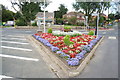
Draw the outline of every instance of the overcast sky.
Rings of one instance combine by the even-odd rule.
[[[59,4],[64,4],[68,9],[69,11],[67,12],[74,11],[73,6],[72,8],[72,3],[76,2],[74,1],[76,0],[50,0],[53,2],[51,3],[47,6],[46,10],[48,10],[48,12],[52,12],[58,10],[58,7],[61,5]],[[10,10],[15,12],[15,10],[10,6],[12,6],[10,0],[0,0],[0,3],[4,5]],[[103,12],[107,15],[108,13],[108,11]],[[16,7],[17,7],[17,6],[16,5]],[[110,11],[111,13],[111,10]]]

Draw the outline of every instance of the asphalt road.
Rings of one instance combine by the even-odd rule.
[[[118,31],[117,27],[119,26],[116,25],[112,27],[114,27],[114,30],[106,31],[99,31],[99,35],[102,35],[106,37],[104,39],[97,49],[95,53],[95,55],[88,65],[86,67],[81,74],[82,75],[80,75],[75,78],[118,78]]]
[[[2,57],[2,74],[0,74],[0,76],[4,77],[5,78],[9,77],[18,78],[57,78],[57,77],[50,69],[42,59],[42,58],[38,52],[37,52],[33,46],[31,46],[24,36],[24,35],[28,35],[28,34],[30,35],[36,32],[32,31],[26,30],[19,30],[12,28],[4,28],[2,31],[2,35],[1,40],[2,46],[1,44],[2,51],[0,54],[0,58]],[[1,54],[2,52],[2,55]]]
[[[2,70],[2,74],[0,74],[0,76],[5,77],[24,78],[57,78],[57,77],[50,69],[42,59],[40,55],[35,49],[35,48],[31,46],[24,36],[26,35],[30,35],[36,33],[37,30],[35,29],[22,29],[8,28],[4,28],[1,30],[0,31],[2,35],[1,40],[1,49],[3,50],[0,50],[2,54],[0,58],[1,59],[2,57],[2,63],[0,67]],[[101,35],[105,36],[105,38],[101,44],[96,51],[95,54],[94,58],[93,58],[81,74],[74,78],[117,78],[118,76],[118,32],[117,25],[114,26],[114,30],[104,31],[99,31],[98,34]],[[83,32],[82,30],[81,32]],[[86,31],[85,33],[87,33]]]

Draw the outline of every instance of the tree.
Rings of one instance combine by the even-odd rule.
[[[73,24],[71,25],[76,25],[77,23],[77,17],[72,17],[68,19],[68,23]]]
[[[59,14],[60,14],[59,18],[62,18],[63,15],[67,13],[68,9],[62,4],[60,4],[59,10]]]
[[[17,2],[11,2],[13,7],[17,12],[17,13],[16,17],[21,16],[21,20],[22,19],[28,24],[26,25],[31,25],[30,21],[35,19],[35,15],[39,12],[42,12],[41,7],[43,6],[43,2],[29,2],[31,3],[27,2],[20,2],[20,0],[17,4]],[[13,6],[17,5],[19,7],[19,11]],[[47,3],[46,6],[48,5]]]
[[[115,19],[120,19],[120,12],[117,11],[115,15]]]
[[[5,6],[2,5],[2,22],[6,22],[10,20],[13,20],[13,18],[15,14],[15,13],[11,11],[6,9]]]
[[[88,15],[88,23],[89,23],[92,13],[97,12],[97,13],[101,13],[105,10],[107,10],[105,9],[111,6],[109,4],[111,3],[101,2],[75,2],[77,3],[73,3],[73,8],[77,11],[81,11],[82,9],[84,13],[87,17]],[[108,5],[109,5],[109,6],[108,7]]]
[[[54,12],[55,16],[54,14],[55,22],[57,24],[63,24],[63,18],[62,20],[63,15],[67,13],[68,9],[62,4],[60,4],[59,10],[55,11]]]
[[[108,18],[111,20],[115,20],[115,14],[112,14],[112,13],[108,15]]]

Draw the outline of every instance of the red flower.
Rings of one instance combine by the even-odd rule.
[[[68,50],[61,50],[65,53],[68,53]]]
[[[72,58],[75,58],[76,53],[70,53],[70,57]]]

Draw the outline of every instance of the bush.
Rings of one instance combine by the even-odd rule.
[[[37,26],[37,23],[35,22],[31,24],[33,25],[31,26]]]
[[[65,27],[63,28],[65,29],[71,29],[71,27],[67,27],[69,26]]]
[[[87,34],[90,35],[94,35],[94,31],[91,31]]]
[[[49,28],[48,31],[48,33],[52,33],[52,28]]]
[[[27,26],[27,25],[24,20],[20,19],[16,20],[16,25],[19,26]]]
[[[77,22],[77,25],[82,26],[84,26],[84,23],[83,22],[79,22],[78,24]]]
[[[90,24],[89,22],[89,26],[96,26],[95,22],[91,22]]]
[[[70,41],[70,36],[68,35],[67,34],[64,38],[64,43],[69,46],[70,44],[74,44],[74,43]]]

